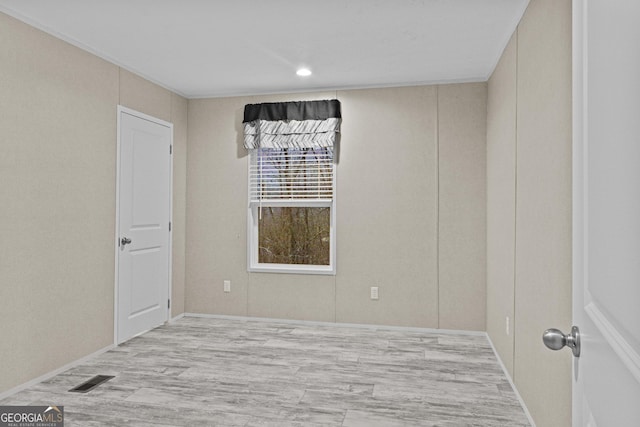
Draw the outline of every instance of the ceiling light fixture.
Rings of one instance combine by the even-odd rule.
[[[311,75],[313,73],[307,68],[301,68],[296,71],[297,76],[306,77]]]

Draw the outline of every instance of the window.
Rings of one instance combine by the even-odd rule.
[[[250,151],[249,171],[248,254],[250,271],[285,272],[319,274],[335,274],[335,177],[332,147],[316,148],[261,148]]]
[[[338,99],[326,100],[252,104],[245,105],[243,122],[244,146],[249,152],[248,235],[248,271],[282,272],[319,274],[335,274],[335,185],[334,148],[338,140],[341,122],[341,108]]]

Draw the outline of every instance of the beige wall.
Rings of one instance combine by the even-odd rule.
[[[359,323],[484,330],[485,320],[485,115],[486,101],[486,83],[343,91],[322,93],[189,100],[189,131],[187,207],[187,263],[186,312]],[[337,276],[321,276],[247,273],[246,262],[247,154],[242,145],[241,121],[244,105],[248,103],[335,98],[342,102],[343,121],[337,177]],[[370,286],[379,286],[381,299],[372,302],[369,297]],[[232,280],[231,293],[223,293],[223,280]]]
[[[337,93],[342,105],[343,120],[339,164],[337,170],[337,236],[336,317],[337,322],[434,327],[438,326],[437,228],[437,86],[345,91]],[[376,301],[370,299],[370,286],[378,286],[380,299]]]
[[[498,67],[489,81],[488,110],[488,243],[487,330],[501,357],[506,363],[517,387],[538,427],[571,425],[571,354],[564,352],[553,352],[546,349],[541,342],[541,334],[546,328],[553,327],[569,330],[571,326],[571,0],[532,0]],[[513,336],[506,336],[503,319],[513,313]]]
[[[438,221],[439,297],[440,329],[485,330],[485,310],[477,307],[486,307],[486,116],[487,84],[461,85],[441,85],[438,90],[438,132],[439,208]]]
[[[518,29],[517,184],[516,225],[515,362],[514,372],[516,384],[539,426],[570,426],[571,382],[570,374],[572,358],[570,354],[550,351],[541,344],[540,333],[550,327],[557,327],[566,331],[571,329],[571,207],[572,203],[571,90],[571,0],[539,0],[532,1]]]
[[[0,143],[2,150],[0,161],[0,298],[2,305],[0,312],[0,393],[101,349],[113,343],[116,126],[116,107],[118,103],[176,123],[174,178],[174,298],[179,302],[173,313],[181,312],[184,283],[184,222],[187,101],[116,66],[0,13]]]
[[[515,251],[516,167],[516,107],[517,31],[509,42],[488,83],[487,122],[487,319],[486,326],[493,343],[509,373],[513,378],[514,325],[516,320],[514,316]],[[507,316],[509,320],[509,334],[506,330]]]

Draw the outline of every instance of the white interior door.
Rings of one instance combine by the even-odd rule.
[[[116,311],[116,342],[120,343],[140,333],[164,323],[168,318],[170,275],[171,150],[173,129],[171,124],[119,106],[119,158],[117,262]]]
[[[640,427],[640,23],[640,3],[636,0],[574,0],[574,298],[574,324],[580,327],[582,346],[580,358],[574,359],[573,426]]]

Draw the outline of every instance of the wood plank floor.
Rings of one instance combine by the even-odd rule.
[[[338,326],[186,317],[135,338],[109,352],[1,401],[0,405],[65,405],[65,426],[386,426],[530,426],[485,336],[436,334],[417,331],[374,329]],[[116,376],[87,394],[69,393],[70,389],[98,374]]]

